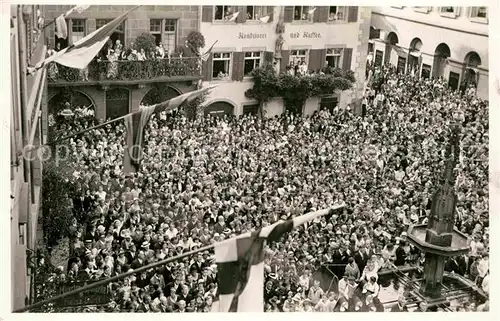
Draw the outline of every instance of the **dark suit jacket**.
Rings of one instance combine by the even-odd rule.
[[[354,259],[360,271],[363,271],[367,263],[368,257],[365,253],[361,254],[360,252],[357,252],[354,257]]]
[[[467,261],[466,262],[466,258],[464,256],[460,256],[457,260],[458,266],[458,273],[463,276],[463,275],[468,274],[466,275],[470,274],[470,266],[472,262],[470,261],[472,261],[469,257]]]
[[[459,273],[459,269],[460,270],[458,262],[452,258],[449,258],[445,264],[445,271]]]

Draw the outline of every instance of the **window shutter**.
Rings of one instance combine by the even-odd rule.
[[[269,52],[264,52],[264,65],[270,64],[271,66],[273,63],[274,54],[275,53],[267,51]]]
[[[203,6],[202,11],[202,22],[212,22],[213,20],[213,6]]]
[[[321,69],[325,67],[326,57],[326,49],[319,49],[318,58],[320,63],[319,64],[319,69]]]
[[[266,13],[269,15],[269,21],[267,22],[271,22],[273,21],[274,11],[274,6],[267,6],[266,11],[267,9]]]
[[[342,69],[345,70],[351,70],[351,64],[353,48],[344,48],[343,52],[343,56]]]
[[[321,53],[321,49],[311,49],[309,52],[309,60],[308,69],[314,71],[315,71],[318,69],[320,69],[320,61],[322,60],[320,57]]]
[[[292,22],[293,20],[293,6],[285,6],[284,11],[284,22]]]
[[[242,23],[246,22],[246,14],[247,14],[246,10],[246,6],[239,6],[238,9],[239,13],[237,19],[236,17],[236,22],[238,23]]]
[[[239,81],[243,80],[244,54],[243,52],[233,52],[233,61],[232,76],[232,80]]]
[[[348,9],[348,22],[357,22],[358,18],[358,7],[356,6],[349,6]]]
[[[329,7],[327,6],[323,6],[319,8],[319,22],[328,22],[329,11]]]
[[[212,79],[213,58],[213,55],[211,54],[207,61],[203,61],[202,65],[203,75],[203,81],[211,81]]]
[[[281,60],[280,67],[280,71],[282,72],[286,72],[286,68],[289,63],[289,59],[290,51],[288,50],[282,50],[281,53],[282,58]]]
[[[321,14],[320,13],[324,7],[325,6],[316,6],[316,9],[313,14],[313,22],[323,22],[319,19],[321,18]]]

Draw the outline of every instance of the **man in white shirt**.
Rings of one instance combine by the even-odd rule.
[[[178,232],[179,231],[175,228],[175,224],[172,222],[171,221],[169,229],[165,232],[165,236],[169,238],[167,239],[171,239],[177,236]]]
[[[343,296],[347,298],[346,295],[347,293],[348,277],[347,275],[344,275],[342,279],[339,281],[338,286],[338,292],[340,296]]]

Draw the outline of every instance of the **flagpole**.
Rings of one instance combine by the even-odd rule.
[[[69,296],[73,295],[110,283],[135,274],[141,273],[150,269],[167,264],[198,253],[212,249],[217,246],[221,245],[234,240],[235,238],[239,238],[248,233],[243,233],[241,235],[212,244],[169,258],[141,267],[132,271],[128,272],[87,285],[41,301],[13,311],[14,313],[19,312],[25,312],[42,306],[49,303],[63,299]],[[303,215],[310,217],[316,217],[327,214],[332,210],[337,210],[345,207],[345,204],[341,204],[325,209],[305,214]]]

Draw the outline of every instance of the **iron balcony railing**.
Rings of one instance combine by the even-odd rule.
[[[94,82],[118,80],[125,81],[129,81],[151,79],[165,77],[201,77],[202,72],[199,58],[195,57],[188,57],[184,58],[174,57],[176,58],[154,59],[141,61],[123,60],[118,60],[113,62],[105,60],[94,60],[89,64],[87,68],[82,70],[68,67],[55,63],[56,68],[49,67],[48,77],[49,83],[66,82]]]

